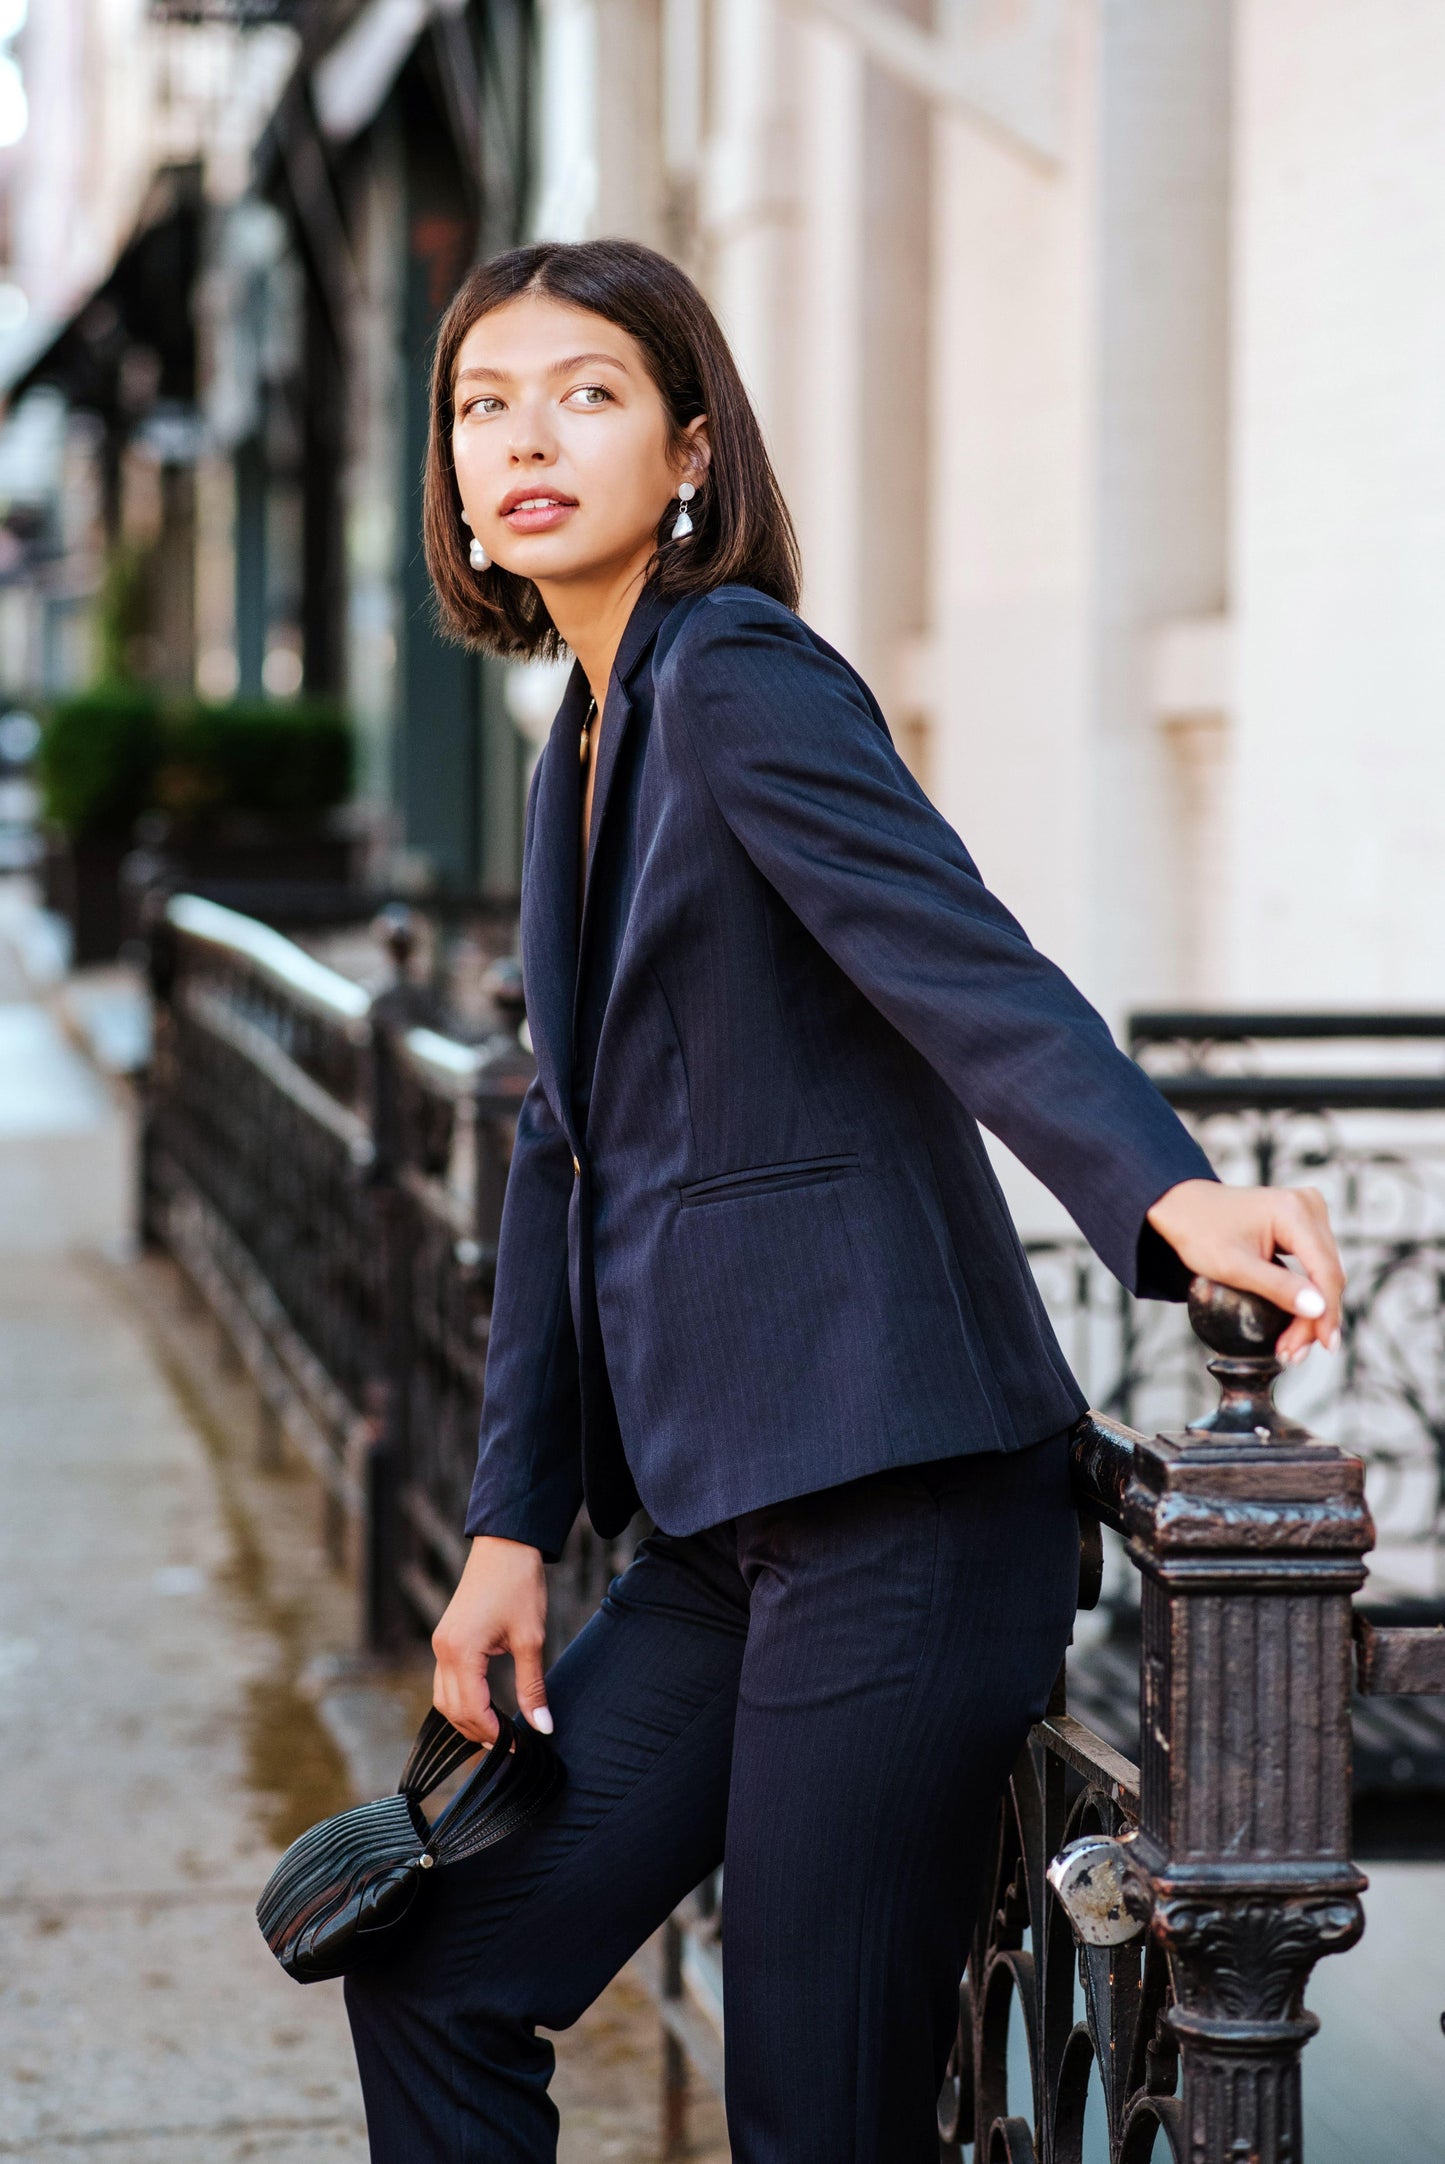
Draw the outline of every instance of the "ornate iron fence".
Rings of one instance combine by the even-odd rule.
[[[532,1071],[512,1029],[475,1048],[381,1015],[376,1028],[378,1161],[376,1201],[391,1278],[390,1333],[386,1354],[390,1424],[384,1515],[391,1519],[391,1552],[378,1552],[376,1602],[382,1639],[397,1638],[410,1620],[434,1624],[451,1593],[466,1554],[461,1525],[476,1454],[476,1438],[502,1200],[517,1109]]]
[[[385,1317],[386,1291],[369,1192],[375,1156],[371,1111],[372,1035],[368,996],[268,928],[192,896],[174,899],[151,951],[157,1022],[151,1069],[144,1082],[140,1216],[143,1235],[169,1247],[214,1308],[255,1377],[267,1410],[262,1449],[270,1452],[282,1429],[323,1482],[332,1547],[344,1550],[347,1526],[365,1522],[368,1473],[379,1417],[372,1352]]]
[[[1324,1443],[1273,1406],[1275,1310],[1197,1282],[1189,1319],[1211,1349],[1221,1406],[1151,1433],[1116,1416],[1140,1404],[1150,1370],[1146,1335],[1065,1242],[1035,1258],[1080,1369],[1117,1335],[1116,1388],[1075,1433],[1076,1484],[1086,1524],[1080,1607],[1098,1598],[1103,1527],[1116,1538],[1138,1584],[1137,1640],[1112,1639],[1111,1698],[1137,1700],[1138,1763],[1076,1713],[1099,1699],[1094,1649],[1031,1736],[1001,1810],[989,1881],[961,1994],[959,2036],[939,2107],[940,2154],[987,2164],[1081,2164],[1085,2099],[1095,2083],[1103,2099],[1111,2164],[1300,2164],[1299,2052],[1315,2026],[1302,1997],[1314,1961],[1358,1936],[1363,1878],[1351,1859],[1351,1684],[1369,1700],[1445,1692],[1445,1632],[1418,1615],[1351,1612],[1374,1537],[1360,1454]],[[372,1639],[389,1642],[438,1614],[460,1565],[500,1212],[515,1111],[532,1069],[510,1016],[481,1044],[466,1047],[411,1024],[404,994],[371,998],[245,917],[178,896],[153,938],[157,1049],[145,1087],[142,1219],[209,1298],[255,1376],[271,1415],[319,1470],[339,1526],[355,1528]],[[684,2154],[688,2065],[715,2079],[721,2064],[715,1957],[722,1920],[715,1884],[667,1929],[659,1993],[667,2035],[664,2132],[669,2154]],[[1191,1079],[1210,1116],[1244,1121],[1259,1173],[1285,1176],[1346,1163],[1263,1134],[1260,1121],[1302,1111]],[[600,1544],[579,1529],[553,1577],[553,1650],[585,1620],[631,1543]],[[1340,1171],[1348,1201],[1399,1157],[1375,1141]],[[1405,1403],[1421,1432],[1434,1435],[1439,1403],[1423,1384]],[[1428,1078],[1415,1110],[1445,1109],[1445,1086]],[[1010,2072],[1009,2027],[1022,2027],[1026,2066]],[[1194,1363],[1186,1336],[1171,1357],[1184,1387]],[[1409,1235],[1422,1247],[1439,1237],[1422,1216]],[[1382,1493],[1393,1503],[1393,1461],[1381,1460]],[[1351,1109],[1394,1115],[1379,1095]]]
[[[1371,1592],[1398,1626],[1445,1622],[1445,1014],[1232,1014],[1138,1013],[1130,1019],[1129,1046],[1229,1179],[1317,1184],[1327,1196],[1348,1270],[1343,1351],[1337,1360],[1314,1359],[1283,1378],[1279,1394],[1286,1412],[1365,1458],[1378,1537]],[[1183,1427],[1205,1403],[1204,1380],[1186,1317],[1178,1308],[1131,1301],[1077,1237],[1032,1242],[1031,1258],[1068,1354],[1095,1408],[1146,1432]],[[1445,1847],[1445,1708],[1359,1694],[1354,1705],[1353,1775],[1359,1837],[1369,1853],[1440,1854]],[[1139,1583],[1111,1542],[1106,1636],[1095,1635],[1075,1674],[1075,1700],[1118,1750],[1132,1757],[1139,1747],[1132,1683],[1140,1655]]]
[[[1445,1014],[1238,1015],[1140,1012],[1130,1018],[1128,1045],[1228,1179],[1318,1186],[1326,1194],[1348,1272],[1343,1356],[1336,1362],[1311,1361],[1282,1384],[1281,1401],[1296,1418],[1367,1457],[1385,1564],[1404,1590],[1445,1597]],[[1178,1308],[1128,1300],[1081,1241],[1066,1238],[1031,1242],[1031,1255],[1066,1350],[1095,1407],[1140,1428],[1181,1426],[1202,1407],[1201,1376],[1187,1324]]]

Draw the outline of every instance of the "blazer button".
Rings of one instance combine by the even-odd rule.
[[[580,1161],[574,1153],[572,1160],[574,1171],[574,1176],[580,1177]]]

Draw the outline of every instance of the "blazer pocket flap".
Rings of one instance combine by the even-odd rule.
[[[857,1152],[846,1152],[775,1162],[722,1173],[679,1185],[677,1192],[684,1207],[827,1182],[856,1173],[860,1166]]]

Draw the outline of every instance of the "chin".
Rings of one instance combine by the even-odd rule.
[[[522,576],[537,580],[565,583],[616,578],[631,560],[631,552],[600,552],[589,550],[560,552],[543,560],[540,551],[528,561],[508,566]]]
[[[498,554],[493,561],[516,576],[533,579],[564,579],[586,574],[601,567],[601,561],[592,550],[580,550],[574,546],[543,546],[549,536],[526,539],[520,546],[514,541],[504,557]]]

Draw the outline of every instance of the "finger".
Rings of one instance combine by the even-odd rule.
[[[492,1708],[484,1656],[478,1669],[451,1661],[438,1661],[432,1701],[454,1727],[471,1740],[488,1745],[496,1742],[501,1724]]]
[[[541,1638],[513,1646],[515,1685],[519,1709],[535,1729],[544,1734],[552,1734],[554,1725],[547,1705],[543,1668],[543,1643]]]
[[[1303,1359],[1313,1344],[1317,1342],[1315,1335],[1316,1325],[1306,1320],[1296,1319],[1282,1333],[1275,1346],[1275,1356],[1283,1364],[1288,1365]]]
[[[1327,1345],[1339,1327],[1345,1273],[1322,1200],[1316,1209],[1306,1198],[1291,1196],[1289,1205],[1279,1210],[1274,1228],[1276,1243],[1297,1260],[1325,1301],[1325,1311],[1315,1318],[1314,1336]]]
[[[1293,1317],[1299,1317],[1305,1326],[1304,1334],[1314,1337],[1317,1323],[1329,1314],[1328,1302],[1323,1292],[1312,1283],[1284,1265],[1269,1261],[1249,1247],[1240,1246],[1232,1249],[1220,1265],[1216,1273],[1223,1282],[1234,1288],[1260,1294]]]

